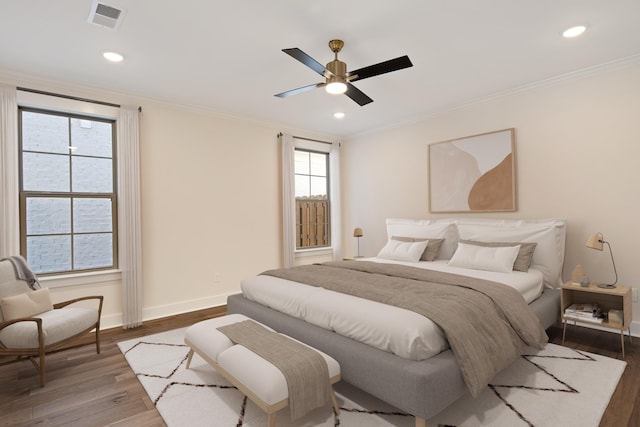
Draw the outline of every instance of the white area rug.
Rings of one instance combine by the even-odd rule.
[[[626,365],[626,362],[551,344],[543,350],[529,352],[496,377],[490,386],[475,400],[468,396],[461,399],[434,418],[427,420],[427,426],[468,427],[485,426],[508,427],[530,426],[539,427],[597,427]],[[189,370],[185,369],[186,359],[189,349],[183,342],[184,328],[159,334],[118,343],[120,349],[169,427],[222,426],[267,426],[267,417],[263,412],[219,375],[196,354]],[[335,416],[330,405],[317,409],[294,424],[290,420],[287,408],[278,413],[277,426],[414,426],[414,418],[341,381],[335,388],[342,414]]]

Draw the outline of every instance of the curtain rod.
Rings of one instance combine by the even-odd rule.
[[[323,141],[309,138],[292,135],[293,138],[304,140],[308,141],[321,143],[330,145],[334,144],[331,142]],[[281,132],[276,136],[280,137],[284,134]]]
[[[96,104],[118,108],[121,108],[121,105],[107,102],[90,99],[61,94],[22,87],[17,87],[16,89],[21,91],[33,93],[50,96],[79,101]],[[143,107],[139,106],[137,111],[141,112]]]

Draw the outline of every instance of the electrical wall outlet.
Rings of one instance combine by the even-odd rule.
[[[632,302],[638,302],[638,288],[632,288]]]
[[[214,283],[219,283],[220,281],[220,274],[219,272],[215,272],[214,275]]]

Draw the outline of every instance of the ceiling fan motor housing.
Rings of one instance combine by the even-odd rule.
[[[346,63],[338,60],[337,59],[327,63],[326,67],[334,76],[338,76],[344,78],[346,78],[347,68]]]

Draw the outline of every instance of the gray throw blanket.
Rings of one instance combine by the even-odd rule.
[[[263,274],[316,286],[410,310],[429,318],[443,330],[460,367],[465,382],[473,397],[477,396],[495,375],[519,357],[526,345],[542,349],[548,338],[538,319],[518,292],[507,286],[489,281],[454,274],[398,265],[361,261],[357,262],[347,261],[302,266],[268,271]]]
[[[36,276],[32,271],[27,264],[25,260],[22,256],[16,255],[1,259],[0,261],[9,261],[13,266],[16,275],[16,279],[25,281],[31,289],[36,290],[41,288],[40,284]]]
[[[290,409],[292,420],[296,420],[315,408],[324,406],[330,397],[330,390],[328,366],[322,355],[316,351],[288,337],[272,332],[252,320],[247,320],[216,328],[233,342],[244,346],[276,366],[284,375],[287,383]]]

